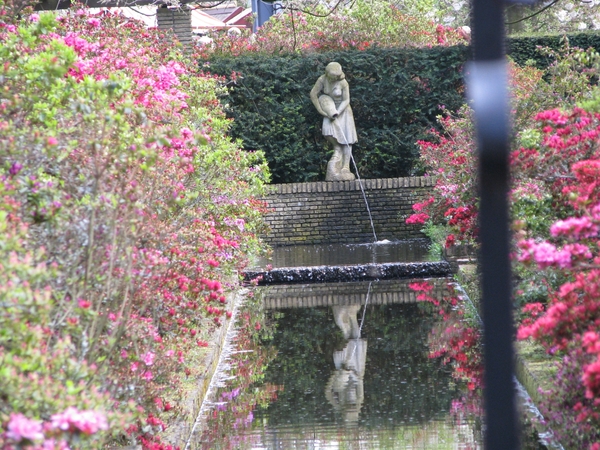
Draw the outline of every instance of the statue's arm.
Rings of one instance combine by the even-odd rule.
[[[342,83],[342,100],[338,107],[337,108],[338,114],[341,114],[350,103],[349,85],[345,79]]]
[[[310,98],[313,104],[319,113],[327,118],[328,116],[321,107],[318,99],[319,95],[323,89],[323,81],[322,76],[317,80],[310,93]]]

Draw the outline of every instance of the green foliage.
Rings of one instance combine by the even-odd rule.
[[[463,102],[462,67],[467,58],[468,48],[461,46],[417,49],[373,49],[365,51],[334,52],[304,56],[268,57],[261,55],[244,55],[234,58],[213,58],[204,66],[213,73],[224,76],[232,76],[232,86],[224,103],[229,104],[228,115],[235,120],[230,131],[234,137],[241,140],[245,149],[264,151],[273,177],[273,182],[301,182],[322,179],[331,152],[321,134],[321,118],[309,99],[309,92],[327,63],[335,60],[341,64],[350,86],[351,104],[354,114],[359,140],[352,150],[362,178],[381,178],[414,175],[419,152],[415,142],[424,138],[430,129],[437,127],[436,120],[442,106],[451,111],[458,109]]]
[[[443,225],[439,224],[434,224],[433,221],[427,221],[424,226],[422,232],[430,239],[431,243],[429,249],[429,253],[432,257],[439,258],[441,257],[445,244],[447,236],[449,232],[447,227]]]
[[[533,65],[540,69],[546,69],[554,60],[551,55],[540,53],[538,48],[549,48],[555,51],[561,50],[564,46],[565,40],[568,40],[571,47],[577,47],[586,50],[590,47],[600,51],[600,35],[596,32],[585,32],[579,33],[536,36],[526,36],[509,38],[507,42],[507,53],[514,61],[521,65]]]

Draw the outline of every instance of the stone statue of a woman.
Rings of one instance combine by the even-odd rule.
[[[334,152],[327,166],[326,181],[335,181],[354,180],[355,176],[350,170],[350,160],[352,156],[352,145],[357,142],[357,137],[352,110],[350,104],[349,86],[340,64],[336,62],[331,62],[326,66],[325,74],[319,77],[311,91],[310,96],[312,102],[319,113],[323,116],[322,132],[326,140],[332,144]]]

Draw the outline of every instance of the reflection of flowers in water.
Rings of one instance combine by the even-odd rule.
[[[238,325],[238,331],[236,339],[236,348],[241,351],[233,353],[229,362],[231,372],[236,375],[228,380],[225,386],[218,395],[218,401],[208,418],[202,438],[202,449],[237,449],[251,444],[256,438],[246,434],[242,431],[252,427],[254,416],[253,412],[257,405],[264,405],[275,399],[281,387],[276,385],[259,383],[268,364],[275,356],[274,352],[265,347],[258,346],[260,340],[259,335],[269,332],[269,326],[255,327],[256,322],[264,322],[261,311],[251,311],[254,303],[248,302],[249,310],[240,314]],[[256,302],[256,309],[260,307],[260,302]]]
[[[251,410],[245,418],[237,418],[234,423],[233,426],[234,429],[242,428],[246,428],[249,427],[252,422],[254,417],[252,412]]]
[[[221,398],[224,400],[228,400],[230,401],[235,398],[240,394],[241,390],[239,387],[238,387],[229,392],[222,392],[221,394]]]
[[[467,326],[459,313],[447,315],[444,320],[433,328],[430,335],[430,358],[441,358],[444,364],[452,367],[453,378],[465,382],[468,390],[472,391],[482,386],[482,363],[479,345],[480,335],[479,329]]]
[[[451,413],[457,420],[461,420],[465,417],[482,417],[482,405],[481,396],[483,377],[483,366],[481,346],[481,331],[474,318],[465,318],[465,312],[469,310],[470,305],[465,304],[465,299],[457,295],[452,285],[448,284],[443,296],[435,293],[439,292],[429,281],[408,284],[411,289],[418,292],[417,299],[432,304],[442,318],[432,328],[429,340],[430,358],[439,358],[446,367],[450,368],[453,379],[467,388],[466,393],[460,398],[452,400]]]

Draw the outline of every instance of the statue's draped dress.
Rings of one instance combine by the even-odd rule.
[[[325,136],[332,136],[339,144],[346,145],[351,145],[357,142],[357,137],[352,109],[349,104],[342,113],[333,121],[327,117],[324,117],[322,127],[322,134]],[[337,109],[342,101],[342,83],[348,83],[344,80],[331,82],[323,75],[323,93],[332,98]]]

